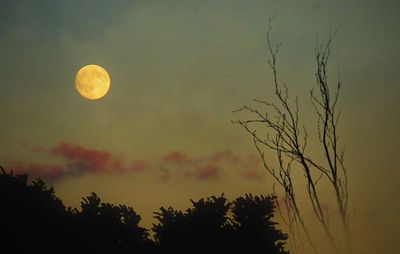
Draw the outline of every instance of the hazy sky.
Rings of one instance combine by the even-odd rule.
[[[279,13],[273,22],[272,38],[283,43],[278,62],[281,80],[300,98],[304,123],[313,123],[308,91],[314,84],[314,50],[317,38],[326,39],[330,28],[337,31],[330,66],[330,78],[334,79],[338,65],[344,82],[340,104],[342,110],[341,139],[346,145],[346,162],[349,169],[355,232],[358,253],[399,253],[400,204],[398,195],[400,174],[397,157],[400,151],[400,84],[398,75],[400,54],[400,4],[396,1],[295,1],[247,0],[93,1],[29,1],[1,0],[0,5],[0,142],[0,165],[43,177],[54,185],[58,194],[67,205],[79,206],[80,198],[95,190],[105,201],[132,205],[142,216],[146,225],[151,223],[152,212],[163,205],[183,208],[189,204],[189,199],[224,193],[230,198],[248,192],[267,194],[272,190],[271,180],[261,166],[250,138],[237,126],[232,125],[230,121],[241,117],[231,112],[255,98],[273,99],[271,74],[267,66],[266,35],[268,19]],[[112,84],[109,95],[97,101],[86,100],[75,91],[75,73],[85,64],[99,64],[109,71]]]

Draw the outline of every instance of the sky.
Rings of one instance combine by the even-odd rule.
[[[212,0],[197,1],[187,0],[77,1],[44,1],[1,0],[0,5],[0,116],[0,166],[44,178],[53,186],[66,205],[79,206],[81,198],[94,191],[106,202],[129,204],[142,215],[144,225],[151,226],[153,212],[163,205],[183,209],[191,204],[188,200],[224,193],[229,199],[248,192],[266,195],[272,192],[272,179],[265,171],[249,136],[238,126],[230,122],[244,117],[231,112],[256,99],[273,100],[272,75],[267,64],[266,35],[270,20],[273,16],[271,35],[275,43],[283,43],[278,56],[279,77],[300,100],[302,121],[306,124],[315,122],[308,91],[314,86],[315,62],[314,50],[318,42],[327,38],[330,30],[337,31],[333,44],[329,78],[334,81],[339,67],[343,83],[339,106],[342,111],[339,136],[346,148],[345,162],[349,171],[352,213],[354,218],[353,228],[357,253],[399,253],[400,203],[398,193],[400,174],[397,157],[400,150],[400,84],[398,75],[400,52],[399,1],[330,1]],[[111,78],[111,89],[104,98],[94,101],[83,99],[75,89],[75,74],[86,64],[98,64],[107,70]]]

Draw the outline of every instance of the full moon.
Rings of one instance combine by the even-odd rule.
[[[91,64],[84,66],[77,72],[75,82],[76,88],[80,94],[82,96],[87,99],[94,100],[99,99],[106,95],[110,88],[110,78],[107,72],[103,67],[96,65]]]

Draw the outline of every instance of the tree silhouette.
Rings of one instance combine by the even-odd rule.
[[[213,196],[195,201],[191,200],[192,206],[183,212],[172,208],[162,208],[153,214],[158,223],[153,224],[154,240],[149,237],[149,232],[144,228],[139,226],[141,218],[132,208],[124,205],[116,205],[105,203],[94,193],[82,199],[80,209],[65,207],[61,200],[57,198],[52,187],[47,187],[43,180],[37,179],[30,183],[26,174],[16,175],[12,172],[8,173],[1,168],[0,177],[0,243],[2,249],[8,249],[15,253],[83,253],[87,254],[120,253],[158,253],[162,254],[199,253],[255,253],[287,254],[282,247],[288,237],[275,227],[277,223],[273,221],[275,197],[253,196],[249,194],[230,202],[222,195],[218,197]]]
[[[160,248],[161,253],[238,253],[265,253],[284,254],[289,253],[284,250],[283,246],[287,236],[275,227],[277,223],[272,221],[275,205],[275,197],[253,196],[248,194],[243,197],[239,197],[233,202],[228,202],[226,198],[222,196],[218,197],[213,196],[206,199],[201,199],[196,202],[191,200],[193,207],[183,212],[175,210],[171,207],[167,209],[161,207],[160,212],[155,212],[155,217],[159,222],[153,225],[153,229],[156,241]]]
[[[1,167],[0,182],[0,240],[3,248],[13,250],[13,253],[71,253],[75,252],[84,253],[127,253],[132,252],[141,253],[150,249],[152,243],[147,239],[148,234],[146,230],[138,226],[141,217],[135,213],[132,208],[125,206],[116,206],[106,203],[102,203],[95,193],[82,201],[81,211],[65,207],[60,199],[56,197],[52,187],[48,188],[40,178],[28,184],[28,174],[14,175],[13,172],[8,173]]]
[[[124,205],[117,206],[109,203],[102,203],[100,199],[94,192],[81,202],[81,211],[74,210],[73,216],[80,236],[91,249],[97,253],[128,253],[130,252],[141,253],[148,250],[150,243],[148,239],[148,234],[147,230],[138,226],[141,218],[132,208]]]
[[[277,222],[272,221],[275,207],[275,196],[270,196],[266,197],[262,196],[252,196],[251,194],[247,194],[243,197],[237,198],[233,203],[232,209],[235,233],[235,238],[234,242],[235,249],[243,253],[268,253],[281,254],[288,253],[283,249],[284,242],[287,238],[287,235],[276,229]]]
[[[180,211],[175,210],[172,207],[166,208],[161,207],[159,212],[155,212],[154,218],[158,219],[158,224],[153,224],[152,230],[155,234],[154,237],[160,253],[184,253],[187,248],[187,237],[188,227],[186,221],[185,215]]]
[[[231,204],[227,200],[224,196],[217,197],[213,196],[203,200],[203,198],[196,202],[191,200],[193,207],[186,210],[186,216],[187,224],[189,229],[187,233],[191,246],[197,246],[195,253],[213,252],[218,253],[223,253],[226,249],[228,244],[227,231],[228,219],[227,214]]]
[[[189,253],[219,252],[227,249],[227,234],[226,230],[227,220],[227,214],[230,204],[225,197],[212,197],[203,200],[203,198],[196,202],[191,200],[193,207],[188,209],[183,213],[170,208],[161,208],[160,211],[155,213],[155,218],[160,222],[152,226],[155,233],[155,238],[163,253]]]
[[[72,219],[66,211],[65,207],[59,198],[56,197],[53,188],[48,188],[42,180],[38,179],[29,184],[27,174],[15,175],[12,172],[8,173],[1,167],[0,180],[0,239],[2,248],[13,250],[13,253],[28,253],[32,252],[51,253],[61,253],[75,251],[79,249],[86,253],[90,253],[79,238],[74,232],[71,226]]]

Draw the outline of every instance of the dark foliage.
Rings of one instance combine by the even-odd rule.
[[[275,204],[274,205],[275,197],[273,196],[266,197],[262,196],[253,196],[250,194],[246,194],[245,197],[238,197],[233,203],[232,209],[234,225],[234,241],[233,241],[235,249],[243,253],[286,253],[283,248],[284,242],[287,238],[287,236],[275,228],[276,222],[272,221]]]
[[[27,174],[17,175],[5,172],[2,168],[0,175],[0,241],[2,250],[9,250],[9,253],[71,253],[79,249],[87,253],[92,253],[85,245],[75,232],[72,222],[72,218],[59,198],[55,196],[53,188],[48,188],[42,180],[38,179],[29,184]]]
[[[47,187],[43,181],[38,179],[29,184],[27,174],[17,175],[2,170],[0,177],[0,245],[1,250],[10,250],[10,253],[140,253],[146,253],[151,247],[151,243],[148,239],[148,234],[146,230],[138,226],[141,217],[136,214],[132,208],[124,206],[117,206],[103,202],[94,194],[82,200],[81,211],[65,207],[61,200],[55,196],[54,189]]]
[[[96,253],[146,253],[150,247],[151,243],[148,239],[148,231],[138,225],[142,218],[130,207],[123,205],[116,206],[108,203],[102,203],[99,197],[94,192],[81,202],[81,211],[74,210],[72,214],[74,219],[75,227],[81,239]]]
[[[230,202],[223,196],[191,201],[193,206],[184,212],[168,208],[162,208],[154,214],[157,223],[153,225],[154,241],[149,237],[149,233],[146,229],[139,226],[141,217],[130,207],[105,203],[94,193],[82,200],[80,209],[66,208],[60,199],[55,196],[54,189],[48,187],[40,178],[29,183],[27,174],[17,175],[8,173],[1,168],[0,177],[0,250],[10,250],[10,253],[151,253],[255,253],[287,254],[283,247],[287,236],[275,228],[276,223],[272,221],[275,197],[271,196],[266,197],[247,195]]]
[[[155,213],[158,224],[153,225],[153,230],[155,233],[155,239],[160,249],[161,253],[226,253],[230,239],[229,237],[227,211],[228,212],[230,205],[224,197],[212,197],[205,199],[201,199],[197,202],[191,201],[194,207],[188,209],[185,213],[169,208],[161,208],[160,211]]]
[[[284,254],[288,253],[283,248],[287,235],[283,233],[274,226],[278,223],[272,221],[275,204],[274,206],[275,196],[262,197],[249,194],[244,197],[239,197],[231,203],[224,196],[201,199],[196,202],[192,201],[193,207],[186,210],[186,212],[177,211],[172,208],[162,208],[154,214],[159,223],[152,226],[155,233],[155,239],[161,253],[245,253]]]

